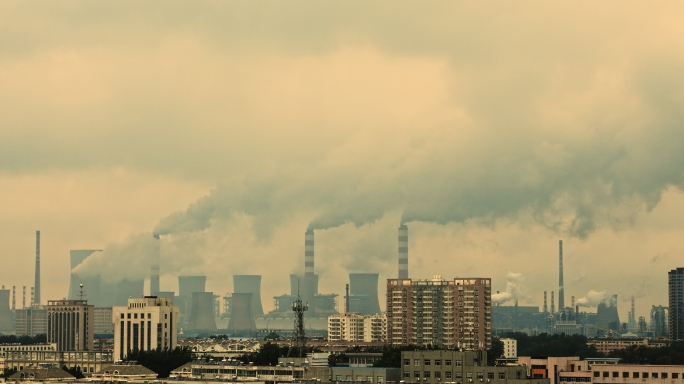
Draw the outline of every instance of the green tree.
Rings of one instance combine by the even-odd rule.
[[[135,361],[158,374],[160,378],[167,378],[172,370],[192,361],[192,353],[189,347],[177,347],[174,349],[160,349],[148,351],[141,351],[135,350],[128,354],[125,360],[128,361]]]
[[[496,360],[500,358],[504,355],[504,343],[497,337],[493,337],[492,343],[492,347],[487,353],[487,365],[491,366],[495,365]]]
[[[9,377],[17,372],[17,369],[11,368],[7,368],[6,370],[5,368],[3,375],[1,376],[5,378],[5,379],[9,378]]]
[[[69,368],[65,365],[61,368],[65,371],[69,373],[77,379],[80,379],[85,377],[82,372],[80,366]]]
[[[603,355],[596,350],[595,346],[587,346],[587,337],[580,335],[574,335],[568,336],[564,334],[556,335],[550,335],[545,333],[535,336],[530,336],[524,333],[518,332],[510,332],[505,336],[517,340],[518,356],[551,356],[555,357],[562,356],[577,356],[582,359],[589,357],[602,357]]]
[[[390,367],[401,368],[401,351],[418,350],[434,349],[431,347],[421,347],[413,345],[409,345],[407,346],[385,346],[382,351],[383,355],[382,358],[374,362],[373,366],[378,367]]]

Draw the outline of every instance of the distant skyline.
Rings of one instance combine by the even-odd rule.
[[[397,228],[405,221],[409,228],[409,277],[492,277],[493,291],[508,291],[524,305],[542,305],[542,291],[558,291],[558,240],[564,240],[565,303],[573,296],[592,302],[600,291],[619,295],[620,319],[626,323],[630,295],[636,296],[636,315],[648,317],[651,304],[667,305],[667,271],[684,266],[684,101],[682,4],[626,2],[520,3],[391,3],[247,2],[151,3],[91,2],[31,3],[7,1],[0,4],[0,228],[3,264],[0,285],[33,285],[36,229],[41,231],[42,300],[59,299],[68,294],[69,249],[104,249],[107,256],[88,265],[116,276],[124,273],[148,277],[152,232],[162,234],[161,291],[177,289],[176,274],[207,274],[207,289],[222,295],[232,290],[231,274],[261,274],[264,311],[272,309],[272,297],[289,291],[288,273],[304,271],[304,232],[312,227],[316,234],[316,273],[320,274],[320,292],[343,294],[348,272],[379,272],[382,295],[385,279],[397,277]]]

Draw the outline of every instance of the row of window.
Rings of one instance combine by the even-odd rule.
[[[636,379],[641,378],[645,379],[649,378],[655,378],[668,379],[668,372],[632,372],[631,377]],[[601,371],[594,371],[592,376],[597,377],[609,378],[608,377],[616,378],[620,378],[620,372],[616,371],[611,372],[607,371],[599,372]],[[622,372],[621,378],[630,378],[630,372]],[[672,373],[671,376],[672,379],[676,379],[680,378],[679,373]],[[681,377],[684,378],[684,373]]]
[[[377,383],[380,384],[384,382],[384,377],[382,376],[377,376]],[[374,376],[366,376],[366,382],[372,383],[374,382],[373,377]],[[346,375],[345,380],[346,381],[352,381],[352,375]],[[342,375],[336,375],[335,380],[338,381],[342,381]],[[356,376],[356,381],[364,381],[362,376]]]
[[[428,359],[423,359],[423,365],[426,366],[430,366],[433,361],[434,360]],[[451,359],[447,359],[443,361],[445,366],[452,366],[452,361]],[[434,365],[437,366],[441,366],[442,364],[442,360],[440,359],[435,359],[434,361]],[[420,366],[421,360],[422,359],[414,359],[414,366]],[[404,359],[404,365],[406,366],[410,365],[410,359]],[[455,361],[455,366],[461,366],[462,361],[461,363],[460,359]]]
[[[437,371],[433,372],[427,371],[423,371],[421,377],[421,371],[413,371],[413,378],[429,378],[433,377],[438,379],[442,379],[442,372]],[[444,378],[447,379],[453,379],[451,378],[459,379],[463,378],[462,372],[454,372],[452,378],[452,372],[448,371],[444,373]],[[411,378],[411,371],[405,369],[403,373],[404,378]],[[487,372],[487,379],[494,379],[495,376],[494,372]],[[498,379],[505,380],[505,372],[498,372]],[[484,372],[477,372],[477,379],[484,379]],[[473,379],[473,372],[466,372],[466,378]]]

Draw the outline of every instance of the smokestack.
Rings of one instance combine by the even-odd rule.
[[[345,313],[349,313],[349,284],[346,284],[346,288],[345,303]]]
[[[571,296],[571,307],[574,308],[575,306],[575,296]]]
[[[23,286],[22,304],[22,309],[25,309],[26,307],[26,286]]]
[[[305,278],[314,278],[314,231],[310,229],[305,232]]]
[[[403,279],[408,279],[408,229],[407,225],[403,224],[398,228],[398,278]]]
[[[543,313],[548,313],[547,300],[547,291],[544,291],[543,294]]]
[[[554,294],[555,292],[553,291],[551,291],[551,307],[550,311],[552,315],[553,314],[555,313]]]
[[[156,248],[155,253],[151,267],[150,284],[150,295],[157,296],[160,291],[160,240],[160,236],[155,234],[154,237],[156,240]]]
[[[41,301],[40,292],[41,294],[40,277],[40,232],[39,229],[36,233],[36,254],[35,277],[34,285],[35,289],[35,295],[32,301],[32,305],[39,305]]]
[[[33,287],[31,287],[30,297],[32,305],[33,306],[35,306],[35,288]]]
[[[564,300],[564,293],[563,270],[563,245],[562,240],[559,240],[559,285],[558,306],[559,310],[565,309]]]
[[[15,310],[16,308],[16,286],[13,286],[12,289],[12,310]]]

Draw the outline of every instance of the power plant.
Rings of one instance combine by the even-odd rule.
[[[253,336],[257,329],[252,308],[254,294],[250,292],[235,292],[232,296],[232,307],[230,319],[228,325],[228,333],[234,336]]]
[[[251,304],[250,309],[253,317],[262,316],[264,315],[261,299],[261,275],[233,275],[234,293],[251,293]]]
[[[191,298],[191,311],[187,329],[192,330],[202,330],[215,331],[217,328],[214,313],[214,296],[213,292],[193,292]]]
[[[379,275],[375,273],[349,273],[349,283],[348,307],[348,312],[353,313],[359,313],[365,315],[372,315],[381,313],[378,296],[378,281]]]

